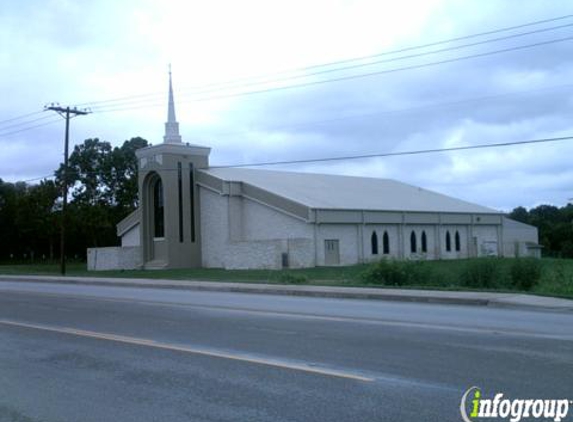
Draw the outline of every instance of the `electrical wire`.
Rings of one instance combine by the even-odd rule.
[[[11,128],[15,127],[24,126],[35,122],[44,120],[49,119],[54,116],[48,115],[44,115],[43,117],[35,118],[37,119],[27,120],[23,122],[15,123],[1,127],[0,130],[4,131]]]
[[[0,125],[5,123],[21,119],[32,116],[38,114],[40,114],[44,111],[35,111],[37,112],[33,112],[18,116],[4,120],[0,121]]]
[[[356,155],[333,157],[325,157],[295,160],[273,161],[265,162],[223,165],[210,166],[206,169],[231,168],[260,167],[281,165],[304,164],[326,162],[356,160],[362,159],[417,155],[470,150],[496,148],[513,146],[537,144],[573,140],[573,136],[566,136],[564,137],[544,138],[531,140],[507,142],[487,144],[480,144],[465,146],[442,148],[379,153]],[[32,181],[56,177],[52,175],[25,180],[24,182]],[[81,172],[84,174],[94,174],[98,175],[107,174],[111,174],[111,172]],[[179,171],[179,168],[165,168],[160,171]],[[69,172],[68,177],[73,176],[73,172]]]
[[[569,36],[535,43],[511,47],[502,49],[445,59],[437,61],[382,70],[372,72],[338,77],[329,79],[312,81],[297,84],[244,92],[202,97],[192,100],[192,102],[207,101],[230,98],[249,95],[256,95],[271,92],[282,91],[305,87],[320,85],[327,83],[344,81],[405,71],[430,67],[472,59],[479,58],[536,47],[548,45],[572,40],[573,36]],[[94,113],[103,113],[121,111],[126,111],[145,108],[150,108],[164,106],[164,102],[134,106],[110,108],[97,110],[93,110]],[[184,104],[188,102],[184,100],[178,102]]]
[[[563,141],[568,140],[573,140],[573,136],[567,136],[565,137],[545,138],[532,140],[508,142],[488,144],[481,144],[455,147],[404,151],[397,152],[379,153],[347,156],[293,160],[252,163],[231,165],[213,166],[209,166],[209,168],[230,168],[255,167],[279,165],[313,163],[322,162],[341,161],[385,157],[406,156],[426,154],[458,151],[480,149],[506,147],[510,146],[534,144]]]
[[[41,127],[55,123],[60,121],[62,120],[58,118],[58,119],[53,120],[43,123],[27,127],[12,131],[0,133],[0,137],[3,138],[11,136],[15,134],[19,133],[33,129],[40,127]]]
[[[286,82],[298,79],[304,79],[320,75],[379,65],[382,64],[439,54],[463,49],[505,40],[548,31],[557,29],[561,29],[573,26],[573,22],[564,25],[516,34],[455,46],[430,51],[391,58],[364,63],[360,63],[337,68],[328,69],[297,75],[274,79],[268,79],[248,84],[234,85],[212,89],[208,89],[200,91],[194,92],[193,95],[197,94],[217,92],[234,88],[247,88],[251,86],[255,86],[272,83]],[[141,102],[140,100],[131,100],[126,103],[136,103]],[[94,106],[95,109],[104,108],[107,106]],[[120,107],[123,105],[116,104],[108,107],[116,106]]]
[[[508,92],[478,97],[468,98],[455,101],[429,104],[420,106],[397,109],[384,110],[371,113],[361,114],[357,114],[330,119],[309,121],[297,124],[283,125],[262,129],[260,130],[272,131],[297,128],[317,126],[330,123],[349,120],[383,116],[385,115],[398,114],[435,109],[440,108],[445,108],[479,102],[492,100],[519,95],[526,95],[532,93],[543,91],[562,90],[573,88],[573,84],[558,85],[518,91]],[[253,131],[254,129],[228,132],[210,133],[212,137],[227,137],[233,135],[247,134]]]
[[[270,75],[265,75],[243,78],[220,83],[215,83],[204,86],[203,88],[210,87],[226,86],[230,84],[235,84],[242,81],[256,80],[273,76],[293,73],[306,72],[309,70],[326,67],[358,61],[362,61],[378,57],[432,47],[448,43],[489,35],[542,24],[572,18],[573,14],[569,14],[552,18],[530,22],[523,24],[516,25],[482,32],[419,45],[402,48],[366,56],[347,59],[288,70],[286,70]],[[151,97],[164,96],[164,93],[150,93],[116,98],[114,99],[94,101],[82,103],[77,105],[92,105],[127,100],[131,98]],[[201,87],[192,87],[187,89],[193,90],[201,89]],[[182,88],[178,92],[184,92],[186,88]]]

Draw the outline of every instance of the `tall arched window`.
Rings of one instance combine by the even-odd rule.
[[[451,238],[450,233],[448,230],[446,233],[446,251],[449,252],[451,251]]]
[[[421,249],[423,253],[426,253],[427,251],[427,237],[425,231],[422,232],[421,241]]]
[[[456,231],[455,236],[455,249],[456,251],[460,251],[461,249],[460,235],[458,231]]]
[[[388,232],[385,231],[383,237],[383,254],[389,254],[390,252],[389,237]]]
[[[153,202],[154,232],[154,237],[164,237],[164,199],[162,183],[161,179],[157,178],[154,182],[153,189]]]
[[[417,251],[417,246],[416,235],[414,231],[411,232],[410,241],[410,245],[411,253],[416,253]]]
[[[374,255],[378,255],[378,238],[376,232],[374,231],[371,236],[371,253]]]

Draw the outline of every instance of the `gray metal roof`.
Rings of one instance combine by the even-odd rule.
[[[361,177],[307,173],[238,168],[210,168],[202,171],[215,177],[226,181],[243,182],[315,209],[368,210],[389,211],[471,213],[502,214],[499,211],[393,180]]]

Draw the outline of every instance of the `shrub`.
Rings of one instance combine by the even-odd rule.
[[[478,259],[468,261],[461,274],[461,284],[467,287],[478,288],[491,288],[503,286],[505,280],[504,279],[500,260],[496,258],[480,258]]]
[[[426,282],[429,278],[429,267],[420,261],[403,261],[381,260],[371,266],[361,274],[362,281],[368,284],[374,284],[392,286],[398,286],[420,284]]]
[[[530,291],[540,280],[541,276],[542,265],[539,259],[533,258],[519,258],[514,260],[510,268],[511,283],[512,287],[522,290]]]
[[[291,273],[283,273],[279,275],[278,280],[280,283],[287,284],[304,284],[308,282],[308,278],[304,275],[299,275]]]

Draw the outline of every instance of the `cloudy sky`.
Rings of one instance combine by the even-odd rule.
[[[28,180],[50,175],[62,159],[64,122],[56,113],[41,110],[48,103],[92,108],[92,114],[71,120],[71,145],[96,137],[116,145],[137,135],[155,144],[161,142],[166,112],[168,63],[172,63],[177,115],[184,141],[212,147],[211,165],[225,165],[410,151],[573,136],[573,15],[573,6],[569,0],[424,1],[264,0],[209,0],[101,0],[86,2],[67,0],[3,2],[0,13],[0,177],[7,181]],[[506,211],[520,205],[530,207],[545,203],[564,205],[573,197],[573,140],[558,142],[423,155],[284,165],[268,168],[391,178]]]

